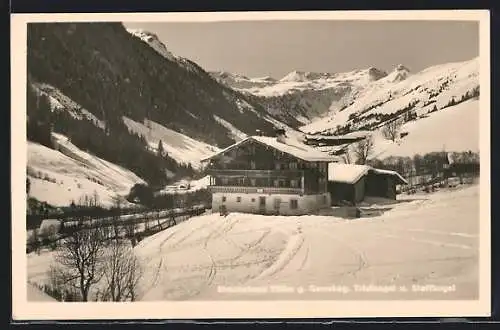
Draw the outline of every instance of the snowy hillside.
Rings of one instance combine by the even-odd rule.
[[[131,187],[137,183],[143,183],[144,181],[128,170],[92,155],[77,148],[65,136],[58,134],[53,134],[56,150],[28,141],[28,155],[27,174],[31,182],[30,196],[55,206],[68,206],[73,199],[76,203],[84,195],[90,195],[97,194],[101,203],[105,206],[113,205],[115,198],[120,198],[124,203],[124,198],[129,192]]]
[[[413,111],[419,116],[425,115],[436,107],[438,110],[447,107],[453,102],[458,103],[464,99],[479,93],[479,60],[476,58],[469,61],[434,66],[412,75],[408,74],[406,69],[398,66],[398,70],[368,86],[358,94],[354,102],[341,111],[333,111],[327,116],[302,127],[303,131],[310,133],[332,133],[339,127],[350,126],[350,130],[364,129],[375,127],[383,121],[398,116],[402,116],[409,111]]]
[[[52,111],[66,111],[74,118],[78,120],[86,119],[94,123],[94,125],[104,130],[105,125],[104,122],[97,118],[97,117],[67,96],[63,92],[51,85],[46,83],[36,83],[32,83],[33,88],[40,94],[45,95],[48,97],[51,104]]]
[[[219,151],[221,149],[193,139],[181,133],[176,132],[150,120],[145,120],[144,123],[140,123],[124,116],[123,121],[128,128],[135,133],[144,135],[150,146],[153,150],[157,149],[160,139],[162,142],[163,148],[168,154],[171,157],[180,163],[191,164],[194,168],[199,168],[200,164],[200,160],[215,152]]]
[[[451,106],[436,112],[429,114],[429,116],[415,121],[408,122],[401,127],[401,131],[409,134],[395,143],[383,138],[380,134],[375,133],[373,157],[382,158],[390,156],[407,156],[411,157],[417,154],[422,155],[426,153],[443,151],[454,152],[462,152],[466,151],[479,152],[480,125],[479,122],[479,100],[469,100],[454,106]]]
[[[134,249],[137,255],[145,264],[145,272],[141,287],[141,300],[153,301],[168,300],[242,300],[265,299],[290,300],[351,299],[478,299],[479,225],[479,189],[476,185],[424,195],[384,206],[388,211],[381,215],[351,220],[330,216],[311,215],[305,216],[269,216],[235,213],[222,217],[216,213],[195,217],[141,241]],[[53,252],[46,251],[39,255],[32,253],[28,255],[28,280],[39,284],[47,280],[47,271],[53,259]],[[415,291],[414,286],[434,285],[435,290]],[[407,291],[391,290],[402,285],[407,286]],[[366,286],[372,289],[358,290],[355,286]]]

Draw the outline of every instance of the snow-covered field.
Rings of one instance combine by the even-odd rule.
[[[92,195],[97,192],[100,202],[106,206],[112,205],[116,197],[122,197],[129,193],[131,187],[137,183],[145,182],[132,172],[126,169],[85,152],[73,145],[63,134],[53,134],[58,150],[51,149],[42,145],[28,141],[27,148],[28,157],[27,174],[31,181],[30,196],[55,206],[68,206],[73,199],[76,203],[84,195]]]
[[[123,121],[128,128],[135,133],[144,135],[148,143],[152,149],[156,149],[160,140],[162,141],[163,147],[170,157],[181,163],[190,163],[193,167],[198,168],[200,165],[200,160],[218,151],[218,148],[202,142],[193,139],[183,134],[167,128],[150,120],[147,120],[143,123],[137,122],[127,117],[123,117]]]
[[[329,299],[476,299],[478,295],[479,186],[474,185],[427,195],[403,196],[404,201],[383,207],[393,208],[380,216],[350,220],[328,216],[275,217],[235,213],[225,217],[215,214],[196,217],[143,240],[134,249],[147,268],[143,285],[143,300],[194,300]],[[50,253],[28,255],[28,281],[42,282],[51,259]],[[406,286],[407,291],[399,291],[400,286]]]

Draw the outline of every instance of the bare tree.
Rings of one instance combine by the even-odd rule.
[[[106,234],[104,229],[99,226],[98,220],[90,219],[78,219],[78,225],[71,232],[68,237],[62,240],[61,246],[55,257],[57,264],[53,275],[58,277],[57,283],[64,283],[64,287],[71,287],[79,290],[82,301],[88,301],[90,289],[102,279],[103,273],[103,269],[102,265],[105,251],[105,242]],[[80,200],[80,206],[89,207],[94,207],[98,206],[97,193],[92,196],[83,196]]]
[[[70,236],[63,240],[61,247],[55,259],[60,267],[58,274],[62,283],[74,287],[80,291],[82,301],[88,301],[90,291],[91,287],[99,282],[104,274],[102,264],[104,259],[105,245],[102,230],[97,225],[91,228],[80,229],[72,232]]]
[[[362,165],[366,164],[367,160],[371,156],[373,152],[374,146],[373,138],[370,136],[353,145],[351,149],[353,155],[355,159],[355,163],[358,164]]]
[[[402,121],[398,119],[391,121],[385,125],[382,129],[382,133],[385,138],[394,142],[398,138],[400,130],[402,125]]]
[[[104,278],[106,285],[103,296],[103,300],[110,300],[115,302],[122,301],[136,301],[138,294],[138,286],[143,274],[143,269],[138,259],[135,255],[131,246],[124,241],[116,239],[110,244],[104,266]]]
[[[342,157],[343,159],[345,164],[350,164],[354,161],[352,161],[353,153],[353,149],[352,145],[350,145],[344,149],[344,154],[343,152]]]
[[[120,232],[123,226],[122,227],[121,220],[121,215],[122,201],[120,197],[117,197],[113,198],[113,205],[112,210],[113,212],[111,221],[112,223],[113,232],[114,238],[118,238],[120,234]]]

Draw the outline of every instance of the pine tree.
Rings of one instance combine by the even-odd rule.
[[[26,194],[29,196],[31,184],[31,182],[29,178],[27,178],[26,181]]]
[[[163,157],[164,155],[164,150],[162,140],[159,140],[158,145],[157,151],[158,155],[158,156]]]

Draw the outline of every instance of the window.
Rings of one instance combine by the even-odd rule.
[[[252,160],[250,163],[250,166],[252,170],[256,169],[256,165],[255,161]]]
[[[295,188],[299,187],[298,186],[298,180],[290,180],[290,187]]]
[[[222,177],[221,179],[222,185],[228,185],[229,180],[228,179],[227,177]]]
[[[279,198],[275,198],[274,201],[274,208],[275,210],[279,210],[281,202],[281,199]]]
[[[241,202],[241,197],[239,196],[237,196],[236,200],[238,203]]]
[[[250,183],[252,187],[253,185],[255,188],[256,184],[256,179],[250,179]]]
[[[222,202],[226,202],[226,196],[222,196]]]
[[[255,202],[255,198],[251,198],[251,202]]]
[[[321,172],[324,173],[326,172],[326,164],[324,163],[320,163],[320,167],[319,167]]]
[[[244,186],[245,184],[245,178],[238,178],[238,185],[240,186]]]
[[[279,180],[274,180],[273,185],[274,183],[274,187],[279,187]]]
[[[298,203],[297,199],[291,199],[290,202],[290,208],[293,209],[297,209],[298,207]]]
[[[289,169],[294,170],[296,170],[298,168],[298,164],[296,162],[293,162],[289,163]]]
[[[281,164],[279,163],[275,163],[275,168],[276,170],[280,170],[281,168]]]

